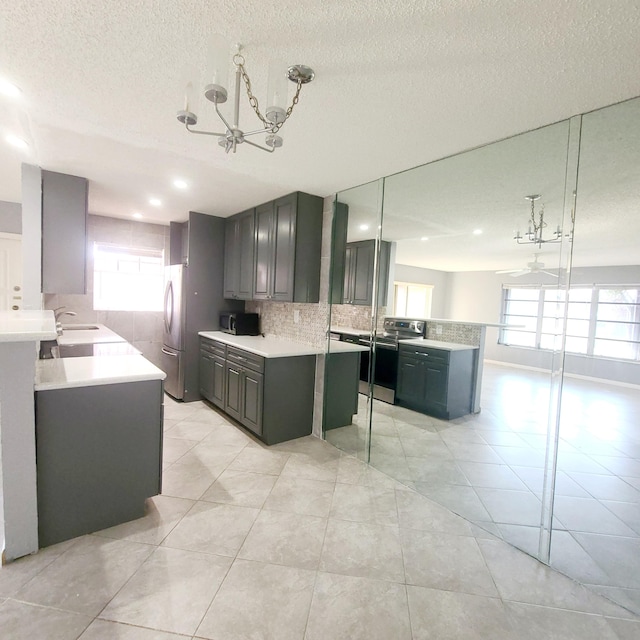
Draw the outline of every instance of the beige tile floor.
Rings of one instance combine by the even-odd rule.
[[[221,640],[392,640],[427,639],[446,640],[562,638],[581,640],[629,640],[640,637],[640,618],[544,565],[422,495],[325,442],[310,437],[266,448],[211,408],[200,403],[182,405],[166,399],[164,494],[151,500],[144,518],[51,547],[0,569],[0,637],[4,640],[177,640],[182,637]]]
[[[371,465],[532,555],[537,555],[544,474],[549,384],[548,375],[485,363],[481,414],[445,421],[374,400],[370,459]],[[564,383],[551,554],[551,565],[640,614],[640,432],[638,425],[640,394],[634,389],[568,378]],[[327,440],[347,452],[364,457],[367,445],[368,417],[365,397],[360,395],[360,408],[352,425],[327,432]]]

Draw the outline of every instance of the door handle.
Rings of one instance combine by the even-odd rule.
[[[168,351],[163,348],[161,348],[162,353],[163,353],[166,355],[173,357],[178,357],[178,355],[177,353],[173,353]]]

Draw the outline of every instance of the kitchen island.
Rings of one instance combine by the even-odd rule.
[[[58,339],[60,351],[80,346],[80,355],[90,348],[96,355],[39,360],[36,364],[35,395],[36,407],[38,538],[40,548],[143,516],[146,498],[161,493],[163,382],[165,374],[139,354],[119,336],[100,324],[97,329],[67,329]]]

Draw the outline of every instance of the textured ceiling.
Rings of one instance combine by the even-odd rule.
[[[221,0],[131,0],[127,2],[83,0],[11,0],[0,7],[0,74],[19,85],[24,95],[16,103],[0,96],[0,128],[23,136],[32,145],[25,154],[4,145],[0,147],[0,200],[20,201],[20,162],[25,161],[90,178],[90,212],[122,218],[141,211],[149,221],[185,220],[188,209],[225,216],[297,189],[323,196],[477,146],[640,94],[639,56],[640,6],[637,0],[439,0],[416,2],[318,0],[274,3]],[[317,71],[314,82],[303,88],[300,102],[283,131],[284,147],[271,155],[243,145],[235,155],[225,155],[212,138],[188,135],[175,119],[186,80],[204,85],[207,42],[213,32],[244,44],[247,67],[257,97],[265,96],[269,63],[305,63]],[[198,110],[202,126],[220,129],[203,99]],[[243,100],[240,124],[254,129],[251,111]],[[186,178],[192,187],[179,193],[170,185],[173,177]],[[150,195],[164,200],[160,209],[148,206]]]

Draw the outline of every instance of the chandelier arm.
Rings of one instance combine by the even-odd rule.
[[[274,133],[274,132],[273,128],[265,129],[267,128],[261,128],[263,129],[258,129],[250,132],[244,133],[243,134],[244,137],[250,136],[262,133]]]
[[[225,137],[226,135],[225,133],[221,133],[211,132],[203,130],[197,130],[193,129],[188,125],[186,125],[186,128],[190,133],[203,135],[207,135],[219,137]]]
[[[270,148],[264,147],[262,146],[245,139],[244,141],[245,143],[267,152],[272,154],[275,149],[274,147]]]
[[[229,124],[222,114],[219,110],[218,106],[217,101],[214,101],[214,107],[217,114],[222,121],[225,125],[227,129],[228,130],[230,131],[234,128],[229,125]],[[227,134],[223,134],[221,135],[225,135]]]

